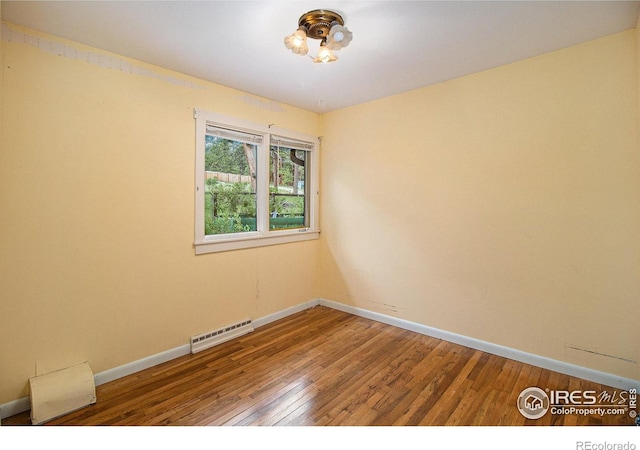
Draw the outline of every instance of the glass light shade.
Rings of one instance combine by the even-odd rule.
[[[326,63],[335,61],[338,59],[333,53],[330,48],[324,45],[321,45],[318,55],[315,59],[314,57],[314,63]]]
[[[353,36],[351,31],[349,31],[346,27],[336,24],[331,27],[329,34],[327,37],[327,47],[333,50],[339,50],[344,47],[348,46],[351,41]]]
[[[305,55],[308,53],[308,49],[306,32],[302,29],[299,29],[291,35],[287,36],[284,40],[285,46],[295,54]]]

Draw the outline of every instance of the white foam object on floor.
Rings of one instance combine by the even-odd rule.
[[[88,364],[84,362],[64,369],[35,377],[29,378],[31,406],[31,420],[33,424],[40,424],[87,406],[96,402],[96,394],[94,376]]]

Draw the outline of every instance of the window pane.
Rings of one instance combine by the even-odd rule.
[[[307,187],[305,183],[309,160],[307,151],[278,146],[271,146],[270,155],[270,193],[269,197],[270,229],[275,230],[307,227],[309,218],[307,213],[308,205],[306,193]]]
[[[256,175],[257,145],[214,136],[205,135],[205,235],[246,232],[256,230]]]

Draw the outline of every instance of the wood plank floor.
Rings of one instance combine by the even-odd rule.
[[[194,355],[188,355],[97,387],[97,404],[52,421],[50,425],[460,425],[629,425],[633,422],[627,415],[591,416],[547,414],[539,420],[524,419],[516,407],[516,401],[522,389],[533,386],[549,389],[611,391],[616,389],[574,378],[324,307],[318,306],[262,327],[250,334]],[[28,412],[2,420],[2,425],[29,424]]]

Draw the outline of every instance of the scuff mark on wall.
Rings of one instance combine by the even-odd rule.
[[[628,358],[619,356],[615,356],[597,351],[578,347],[573,345],[566,344],[565,346],[567,350],[572,350],[589,353],[589,354],[611,358],[625,362],[635,364],[638,362]]]
[[[56,55],[71,59],[80,60],[107,69],[115,70],[133,75],[137,75],[152,78],[183,87],[202,90],[203,86],[197,84],[183,79],[160,74],[151,70],[135,65],[119,57],[105,53],[80,50],[71,45],[66,44],[49,39],[43,38],[12,29],[8,24],[3,23],[1,33],[3,42],[23,44],[37,48],[47,53]]]

